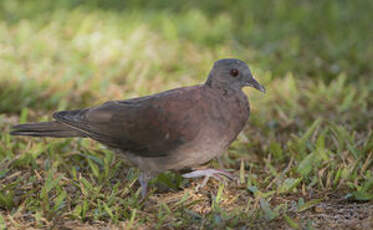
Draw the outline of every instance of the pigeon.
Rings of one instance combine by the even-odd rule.
[[[152,95],[124,100],[115,100],[93,107],[81,109],[55,112],[53,116],[53,121],[48,122],[19,124],[12,127],[11,135],[41,137],[67,138],[72,137],[90,138],[114,150],[115,153],[123,156],[141,170],[139,178],[142,196],[146,195],[148,182],[160,173],[167,171],[181,171],[187,169],[196,169],[191,172],[183,174],[183,178],[190,178],[205,177],[204,185],[210,177],[218,179],[225,177],[230,177],[229,173],[222,170],[208,168],[202,169],[195,168],[215,158],[222,155],[243,129],[249,117],[250,109],[247,97],[241,89],[247,85],[265,93],[265,88],[255,80],[249,68],[245,62],[237,59],[222,59],[215,62],[204,84],[173,89]]]

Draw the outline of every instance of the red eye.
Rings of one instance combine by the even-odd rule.
[[[232,69],[230,72],[230,74],[234,77],[236,77],[239,73],[240,72],[236,69]]]

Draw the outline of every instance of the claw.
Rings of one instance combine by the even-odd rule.
[[[221,174],[225,176],[227,178],[231,180],[234,180],[234,175],[233,175],[230,173],[226,171],[220,169],[216,169],[216,171],[217,171]]]
[[[234,179],[234,176],[231,174],[223,170],[215,169],[199,169],[201,170],[196,170],[192,172],[181,175],[185,178],[194,178],[205,177],[201,184],[198,187],[197,185],[197,189],[198,189],[205,186],[208,181],[210,177],[212,177],[219,181],[221,181],[225,178],[232,180]]]

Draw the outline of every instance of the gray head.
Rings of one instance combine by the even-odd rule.
[[[205,84],[213,87],[216,86],[225,88],[240,89],[246,86],[250,86],[255,88],[264,93],[265,93],[265,88],[254,79],[249,68],[246,63],[240,60],[236,59],[222,59],[215,62],[213,67]]]

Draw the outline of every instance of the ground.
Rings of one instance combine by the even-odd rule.
[[[183,4],[172,1],[134,1],[2,0],[0,7],[0,229],[237,229],[373,229],[373,91],[372,70],[373,49],[371,28],[373,1],[236,1],[187,1]],[[256,79],[267,88],[266,95],[251,89],[244,89],[249,97],[252,111],[248,124],[221,159],[222,165],[215,159],[207,166],[227,169],[236,176],[236,180],[223,182],[210,180],[206,187],[196,190],[199,180],[182,179],[178,173],[166,173],[153,180],[150,193],[144,201],[141,197],[138,181],[139,171],[103,146],[87,139],[44,139],[9,136],[10,126],[18,123],[50,120],[53,111],[97,105],[105,101],[146,95],[177,87],[197,84],[204,81],[214,61],[226,57],[240,58],[249,64]]]

